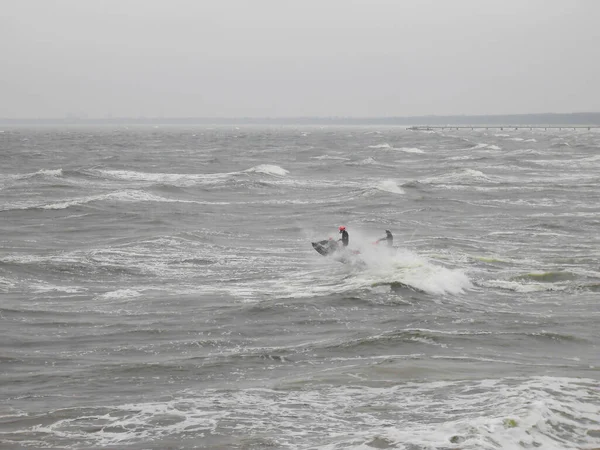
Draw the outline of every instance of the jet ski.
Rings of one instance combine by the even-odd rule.
[[[316,242],[312,242],[312,246],[317,252],[323,256],[329,256],[336,252],[336,251],[340,250],[340,246],[337,241],[330,239],[328,240],[324,240]]]
[[[355,250],[351,251],[346,248],[337,241],[331,239],[323,240],[316,242],[312,242],[312,246],[317,252],[323,256],[330,257],[342,263],[360,266],[366,266],[365,262],[358,256],[360,252]]]

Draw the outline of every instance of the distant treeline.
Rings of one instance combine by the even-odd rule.
[[[115,118],[93,119],[88,118],[24,119],[0,119],[0,125],[129,125],[247,125],[275,124],[286,125],[398,125],[402,126],[429,125],[435,126],[444,125],[517,125],[521,126],[532,125],[600,125],[600,112],[588,113],[557,113],[502,115],[465,115],[397,117],[325,117],[247,118],[149,118],[142,117],[134,118]]]

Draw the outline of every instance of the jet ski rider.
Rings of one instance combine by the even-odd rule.
[[[342,236],[340,240],[337,242],[342,241],[343,247],[347,247],[349,243],[349,235],[347,231],[345,226],[340,226],[339,228],[339,232]]]
[[[388,247],[392,247],[393,245],[393,236],[390,230],[385,230],[386,236],[377,240],[376,243],[378,243],[382,241],[387,241],[387,245]]]

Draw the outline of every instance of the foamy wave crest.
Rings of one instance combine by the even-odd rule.
[[[375,187],[376,190],[397,194],[405,194],[405,192],[402,188],[398,186],[397,182],[393,180],[385,180],[378,183]]]
[[[38,284],[33,284],[29,286],[31,290],[36,293],[41,293],[58,292],[70,294],[75,294],[87,291],[87,288],[72,286],[61,286],[53,285],[46,283],[40,283]]]
[[[460,156],[456,156],[448,157],[446,159],[450,161],[463,161],[468,160],[475,159],[473,156],[469,155],[464,155]]]
[[[260,165],[256,166],[246,170],[243,172],[252,173],[261,173],[273,176],[281,177],[285,176],[290,172],[277,165],[265,164]]]
[[[97,201],[109,201],[132,202],[173,202],[194,203],[191,201],[169,199],[154,195],[144,191],[133,190],[131,191],[119,191],[106,194],[86,197],[67,200],[63,202],[41,206],[40,208],[52,210],[55,209],[65,209],[74,206],[81,205]]]
[[[90,173],[97,174],[105,178],[127,181],[138,181],[156,183],[170,184],[184,186],[188,186],[204,182],[218,182],[226,179],[236,174],[236,172],[226,173],[202,174],[184,174],[162,173],[150,173],[122,170],[95,170]]]
[[[408,153],[425,153],[424,151],[418,148],[414,147],[402,147],[398,148],[394,147],[387,143],[382,143],[384,144],[380,144],[368,146],[368,148],[375,149],[393,150],[400,151]]]
[[[50,204],[43,204],[27,202],[23,202],[8,204],[0,207],[0,211],[37,209],[58,210],[83,205],[94,202],[99,201],[132,202],[157,202],[180,203],[191,203],[205,205],[227,205],[231,202],[214,202],[171,199],[162,197],[138,190],[131,190],[129,191],[119,191],[106,194],[84,197],[68,199],[64,201]]]
[[[360,256],[367,266],[367,270],[360,273],[352,283],[358,283],[364,286],[396,285],[405,286],[435,295],[453,294],[459,294],[473,287],[472,283],[462,270],[445,268],[431,263],[424,258],[408,250],[390,248],[376,245],[369,248],[362,249]]]
[[[100,298],[108,300],[119,300],[138,297],[142,295],[141,293],[135,290],[131,289],[121,289],[105,293],[99,296]]]
[[[488,148],[494,150],[501,150],[501,147],[500,147],[496,145],[488,145],[487,149]]]
[[[39,175],[55,177],[59,177],[63,175],[63,171],[62,168],[58,168],[60,169],[42,169],[35,173],[34,175]]]
[[[15,288],[16,287],[16,283],[14,281],[0,276],[0,292],[7,292],[11,289]]]
[[[373,165],[378,164],[376,160],[371,157],[370,157],[363,160],[358,161],[348,162],[347,165],[358,166]]]
[[[465,169],[458,171],[445,174],[435,177],[426,178],[420,182],[426,184],[441,184],[454,183],[458,184],[487,183],[494,183],[494,181],[480,171],[472,169]]]
[[[35,172],[22,174],[10,175],[6,178],[16,180],[23,180],[32,178],[37,177],[63,177],[63,172],[62,167],[58,169],[41,169]]]
[[[410,148],[408,147],[403,147],[394,149],[401,151],[408,153],[416,153],[421,154],[425,153],[423,150],[415,147]]]
[[[354,377],[352,384],[311,383],[312,389],[301,389],[294,385],[285,389],[253,388],[189,389],[172,399],[96,407],[58,409],[44,422],[24,422],[22,431],[14,441],[29,448],[44,447],[44,442],[23,441],[23,436],[36,436],[32,439],[66,439],[75,447],[138,447],[149,441],[166,448],[182,436],[209,439],[218,439],[223,435],[231,448],[296,448],[300,441],[303,447],[324,450],[339,448],[469,449],[486,450],[536,448],[553,450],[597,448],[600,444],[598,433],[597,381],[593,379],[545,377],[452,381],[427,381],[378,386],[359,384],[352,364],[344,373]],[[308,367],[307,379],[320,378],[318,371]],[[283,359],[269,361],[269,365],[290,364]]]
[[[388,143],[384,143],[382,144],[372,145],[368,146],[368,148],[375,149],[392,149],[392,145],[391,147]]]
[[[543,152],[532,149],[518,149],[513,151],[512,152],[511,150],[510,155],[530,155],[541,156],[545,154]]]
[[[549,291],[563,291],[569,287],[564,284],[558,284],[554,283],[550,284],[546,283],[531,282],[527,283],[505,280],[487,280],[476,283],[483,287],[495,288],[505,290],[522,293],[527,293]]]
[[[322,160],[348,160],[348,158],[338,156],[326,155],[320,155],[322,156],[311,157],[311,159]]]

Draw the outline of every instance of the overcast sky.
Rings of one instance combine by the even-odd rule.
[[[1,0],[0,9],[0,118],[64,117],[68,114],[84,114],[90,117],[194,117],[385,116],[600,111],[600,0],[75,0]]]

